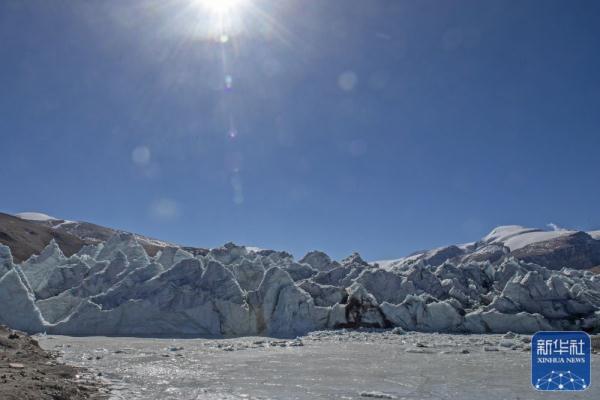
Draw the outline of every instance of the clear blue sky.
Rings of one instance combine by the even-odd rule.
[[[322,249],[339,258],[357,249],[366,259],[383,259],[401,256],[418,249],[479,239],[496,225],[509,224],[543,227],[550,222],[584,231],[600,227],[600,1],[459,1],[239,0],[220,13],[198,0],[156,1],[5,1],[0,2],[0,210],[5,212],[40,211],[59,217],[94,222],[185,244],[212,247],[228,241],[290,251],[298,256],[311,249]]]

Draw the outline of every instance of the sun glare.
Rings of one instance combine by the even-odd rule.
[[[199,0],[200,4],[211,12],[215,14],[223,16],[223,15],[232,13],[237,11],[242,4],[244,0]]]

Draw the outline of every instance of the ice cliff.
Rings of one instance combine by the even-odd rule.
[[[206,336],[214,337],[250,335],[293,336],[320,329],[363,327],[400,327],[404,329],[431,332],[499,333],[509,331],[529,333],[539,330],[600,329],[600,276],[588,271],[565,268],[557,270],[509,257],[487,257],[483,262],[474,257],[455,258],[464,250],[454,246],[427,255],[388,264],[385,268],[365,262],[357,253],[339,262],[320,252],[311,252],[297,262],[289,253],[254,249],[228,244],[201,255],[194,255],[179,247],[165,247],[151,258],[133,234],[119,233],[103,243],[83,247],[77,254],[66,257],[54,240],[39,254],[19,264],[13,261],[8,247],[0,245],[0,322],[25,331],[73,335]],[[492,239],[483,251],[493,255],[498,250]]]

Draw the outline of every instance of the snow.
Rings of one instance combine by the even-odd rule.
[[[512,251],[519,249],[531,244],[546,241],[573,234],[575,233],[574,231],[560,230],[555,231],[528,232],[513,236],[508,239],[503,244]]]
[[[65,225],[69,225],[76,224],[78,223],[75,221],[68,220],[64,220],[63,222],[57,224],[52,227],[53,229],[57,229]]]
[[[477,242],[467,242],[469,243],[464,243],[456,246],[463,250],[468,250],[468,249],[473,247],[476,243]]]
[[[423,256],[428,253],[427,251],[425,252],[420,252],[396,259],[386,260],[381,260],[370,262],[371,266],[372,265],[378,264],[380,268],[388,270],[396,266],[408,262],[415,261]]]
[[[371,261],[370,264],[373,265],[377,264],[380,268],[385,269],[386,269],[390,268],[393,264],[401,261],[405,258],[401,258],[399,259],[381,260]]]
[[[495,228],[487,235],[481,240],[484,242],[490,244],[503,244],[509,239],[515,236],[521,235],[525,233],[532,232],[538,232],[542,230],[534,228],[526,228],[522,226],[516,225],[508,225],[506,226],[500,226]]]
[[[516,225],[511,225],[507,226],[501,226],[496,228],[489,234],[483,238],[482,242],[489,244],[501,244],[507,247],[512,251],[520,249],[528,245],[558,238],[564,236],[570,235],[575,233],[575,231],[561,229],[546,231],[535,228],[527,228]]]
[[[245,247],[248,252],[252,252],[256,253],[264,250],[265,249],[254,246],[245,246]]]
[[[141,241],[150,245],[153,245],[159,247],[167,247],[176,246],[172,243],[168,242],[159,240],[136,234],[135,236],[137,240]]]
[[[48,221],[57,220],[57,218],[48,215],[43,213],[33,212],[22,212],[24,213],[19,213],[14,215],[19,218],[24,220],[35,221]]]
[[[597,240],[600,240],[600,230],[596,231],[591,231],[587,233],[590,234],[591,237]]]

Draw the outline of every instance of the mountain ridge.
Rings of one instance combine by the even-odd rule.
[[[463,244],[445,246],[427,250],[418,251],[397,259],[370,262],[384,268],[420,262],[433,266],[438,266],[447,261],[483,261],[498,262],[507,257],[511,257],[528,262],[542,263],[546,268],[559,269],[565,266],[577,269],[600,270],[600,231],[587,232],[570,230],[545,230],[538,228],[529,228],[518,225],[497,226],[479,241]],[[8,246],[17,262],[23,261],[35,254],[39,254],[53,238],[68,257],[86,245],[108,241],[114,234],[129,232],[83,221],[74,221],[55,218],[43,213],[35,212],[27,212],[14,215],[0,213],[0,243]],[[160,250],[169,247],[179,247],[195,255],[204,255],[210,250],[202,247],[184,246],[132,233],[151,257]]]

